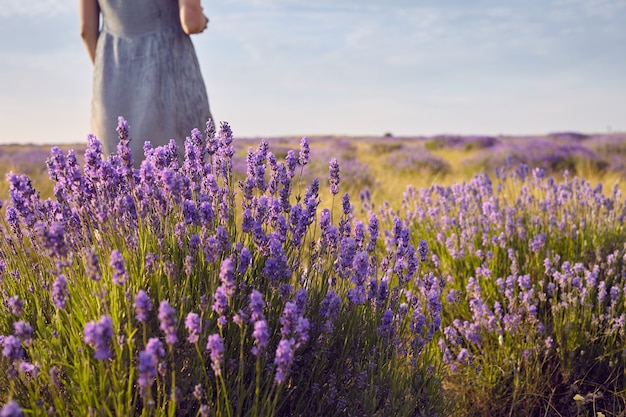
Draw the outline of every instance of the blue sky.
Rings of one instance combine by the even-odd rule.
[[[559,131],[600,132],[626,130],[626,0],[214,0],[202,2],[210,21],[208,31],[193,37],[216,119],[228,121],[238,137],[263,137],[335,134],[339,135],[430,135],[444,133],[473,134],[542,134]],[[0,0],[0,143],[53,143],[82,142],[89,131],[89,111],[91,96],[91,65],[78,34],[78,0]]]

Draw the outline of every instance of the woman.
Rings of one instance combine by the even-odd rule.
[[[182,141],[193,128],[201,128],[211,117],[207,94],[194,48],[189,35],[205,31],[209,19],[203,14],[200,0],[80,0],[80,24],[81,36],[94,66],[91,126],[92,132],[101,141],[106,154],[115,153],[118,140],[116,129],[118,117],[122,116],[129,122],[132,154],[136,167],[144,159],[143,146],[145,141],[150,141],[153,147],[164,145],[171,139],[177,140],[182,150]]]

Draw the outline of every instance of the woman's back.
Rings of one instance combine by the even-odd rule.
[[[180,28],[178,0],[98,0],[105,25],[103,29],[119,36],[134,36],[162,30],[170,28]]]

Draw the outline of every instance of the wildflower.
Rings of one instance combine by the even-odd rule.
[[[327,294],[320,304],[320,315],[325,318],[324,327],[324,331],[328,334],[332,333],[334,326],[334,321],[337,317],[339,313],[341,305],[341,298],[336,294],[334,290],[329,290]]]
[[[333,157],[330,162],[329,167],[329,180],[331,193],[334,195],[338,194],[339,190],[340,177],[339,174],[340,171],[339,166],[337,159]]]
[[[422,239],[419,243],[418,246],[418,252],[420,255],[420,261],[425,262],[429,250],[427,241]]]
[[[279,239],[272,235],[269,240],[270,257],[266,261],[263,271],[263,275],[269,278],[270,284],[275,288],[281,281],[290,277],[291,273],[283,246]]]
[[[344,215],[348,216],[353,210],[353,206],[351,205],[349,197],[349,193],[345,193],[342,199],[342,208]]]
[[[23,310],[24,303],[18,296],[15,296],[8,298],[7,302],[11,310],[12,314],[19,317],[22,314]]]
[[[52,287],[52,299],[54,304],[57,308],[62,309],[65,307],[68,298],[69,292],[67,286],[67,282],[65,277],[63,274],[59,274]]]
[[[190,312],[186,317],[185,326],[189,333],[188,339],[189,343],[197,343],[201,329],[201,322],[200,318],[197,313]]]
[[[112,280],[114,284],[120,285],[124,284],[128,278],[128,273],[126,270],[124,259],[121,253],[117,250],[113,250],[110,257],[110,265],[113,269],[113,275]]]
[[[21,361],[19,365],[19,367],[20,371],[24,373],[32,376],[36,376],[39,375],[39,364],[35,363],[35,364],[25,361]]]
[[[37,232],[42,239],[45,247],[51,255],[55,255],[63,257],[67,255],[68,251],[64,235],[65,232],[63,223],[54,220],[48,229],[42,222],[38,222],[35,226]]]
[[[220,335],[216,333],[208,336],[206,349],[210,351],[210,355],[212,363],[212,368],[216,376],[221,376],[221,367],[223,359],[224,346],[222,339]]]
[[[250,295],[249,309],[251,314],[251,320],[256,321],[263,320],[264,318],[263,311],[264,303],[262,294],[258,290],[253,290]]]
[[[293,351],[294,339],[281,339],[276,350],[274,362],[276,366],[276,373],[274,379],[276,383],[280,384],[284,382],[286,374],[293,361]]]
[[[250,265],[250,262],[252,262],[252,254],[248,248],[243,248],[239,253],[239,264],[237,267],[237,272],[241,274],[244,274]]]
[[[202,386],[201,384],[197,384],[194,386],[193,395],[195,399],[196,397],[196,400],[201,401],[203,397],[203,391]]]
[[[94,359],[100,360],[109,359],[112,355],[109,346],[114,334],[112,327],[113,323],[110,317],[103,315],[98,322],[91,321],[86,324],[84,330],[84,341],[89,345],[95,349]]]
[[[152,304],[150,299],[148,295],[143,290],[139,290],[137,294],[133,305],[135,309],[136,313],[136,317],[139,322],[145,323],[147,319],[149,311],[152,309]]]
[[[302,166],[305,166],[309,161],[310,147],[309,142],[307,137],[303,137],[301,140],[300,146],[300,150],[298,159],[298,163]]]
[[[138,372],[138,384],[141,389],[142,396],[145,394],[146,390],[150,388],[152,385],[156,376],[156,367],[154,358],[152,354],[146,350],[139,351],[137,368]]]
[[[226,258],[222,263],[220,269],[219,278],[221,283],[224,288],[225,293],[226,297],[230,298],[234,295],[235,287],[235,279],[234,277],[235,267],[234,263],[231,258]]]
[[[4,337],[1,341],[3,346],[2,355],[7,358],[11,361],[15,361],[21,359],[24,355],[24,351],[22,347],[22,343],[18,337],[11,335]]]
[[[89,251],[86,255],[86,270],[87,274],[90,278],[95,281],[99,281],[101,277],[101,272],[98,255],[94,251]]]
[[[177,342],[177,337],[176,333],[177,329],[177,322],[176,313],[174,309],[169,305],[168,301],[164,300],[160,302],[159,308],[158,317],[160,321],[160,329],[165,333],[166,337],[166,343],[171,346]]]
[[[3,406],[0,410],[0,417],[22,417],[24,416],[23,412],[21,408],[17,402],[13,400],[11,400]]]
[[[578,394],[575,394],[577,395],[574,395],[573,400],[577,403],[581,403],[585,401],[585,399],[582,395]]]
[[[214,302],[211,309],[221,315],[225,314],[228,306],[228,299],[226,290],[222,284],[216,290],[214,297]]]
[[[145,351],[149,353],[153,357],[155,364],[165,357],[165,350],[161,341],[157,338],[150,338],[146,344]]]
[[[18,321],[13,324],[14,330],[14,335],[18,337],[22,342],[26,346],[30,346],[32,342],[33,328],[27,323],[23,321]]]
[[[388,309],[383,313],[382,322],[378,329],[379,336],[388,338],[392,336],[393,332],[393,312]]]
[[[261,351],[267,346],[269,337],[269,332],[266,320],[262,319],[254,322],[254,329],[252,335],[254,339],[254,345],[251,350],[254,355],[256,356],[260,355]]]

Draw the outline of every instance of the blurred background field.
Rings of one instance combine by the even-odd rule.
[[[342,189],[354,196],[367,190],[374,202],[388,201],[392,206],[398,207],[407,186],[426,187],[433,184],[448,185],[469,179],[482,172],[492,175],[496,167],[502,167],[507,163],[514,165],[525,163],[532,168],[541,167],[550,175],[558,177],[566,170],[572,175],[582,177],[593,183],[603,183],[610,186],[626,178],[626,133],[588,134],[563,132],[537,136],[479,136],[441,135],[425,137],[396,137],[392,135],[359,137],[341,136],[322,136],[310,137],[312,163],[304,169],[303,176],[307,181],[316,177],[326,182],[329,160],[335,156],[340,163]],[[45,161],[50,154],[51,145],[13,145],[0,145],[0,199],[7,200],[9,195],[6,174],[10,172],[28,175],[44,198],[52,195],[52,182],[48,177]],[[234,142],[237,152],[234,164],[234,172],[241,177],[245,177],[246,155],[249,148],[255,148],[262,138],[236,138]],[[289,150],[298,150],[301,137],[267,138],[271,152],[282,161]],[[81,165],[85,144],[58,145],[63,150],[73,149]],[[321,197],[323,206],[331,198],[329,194]]]

